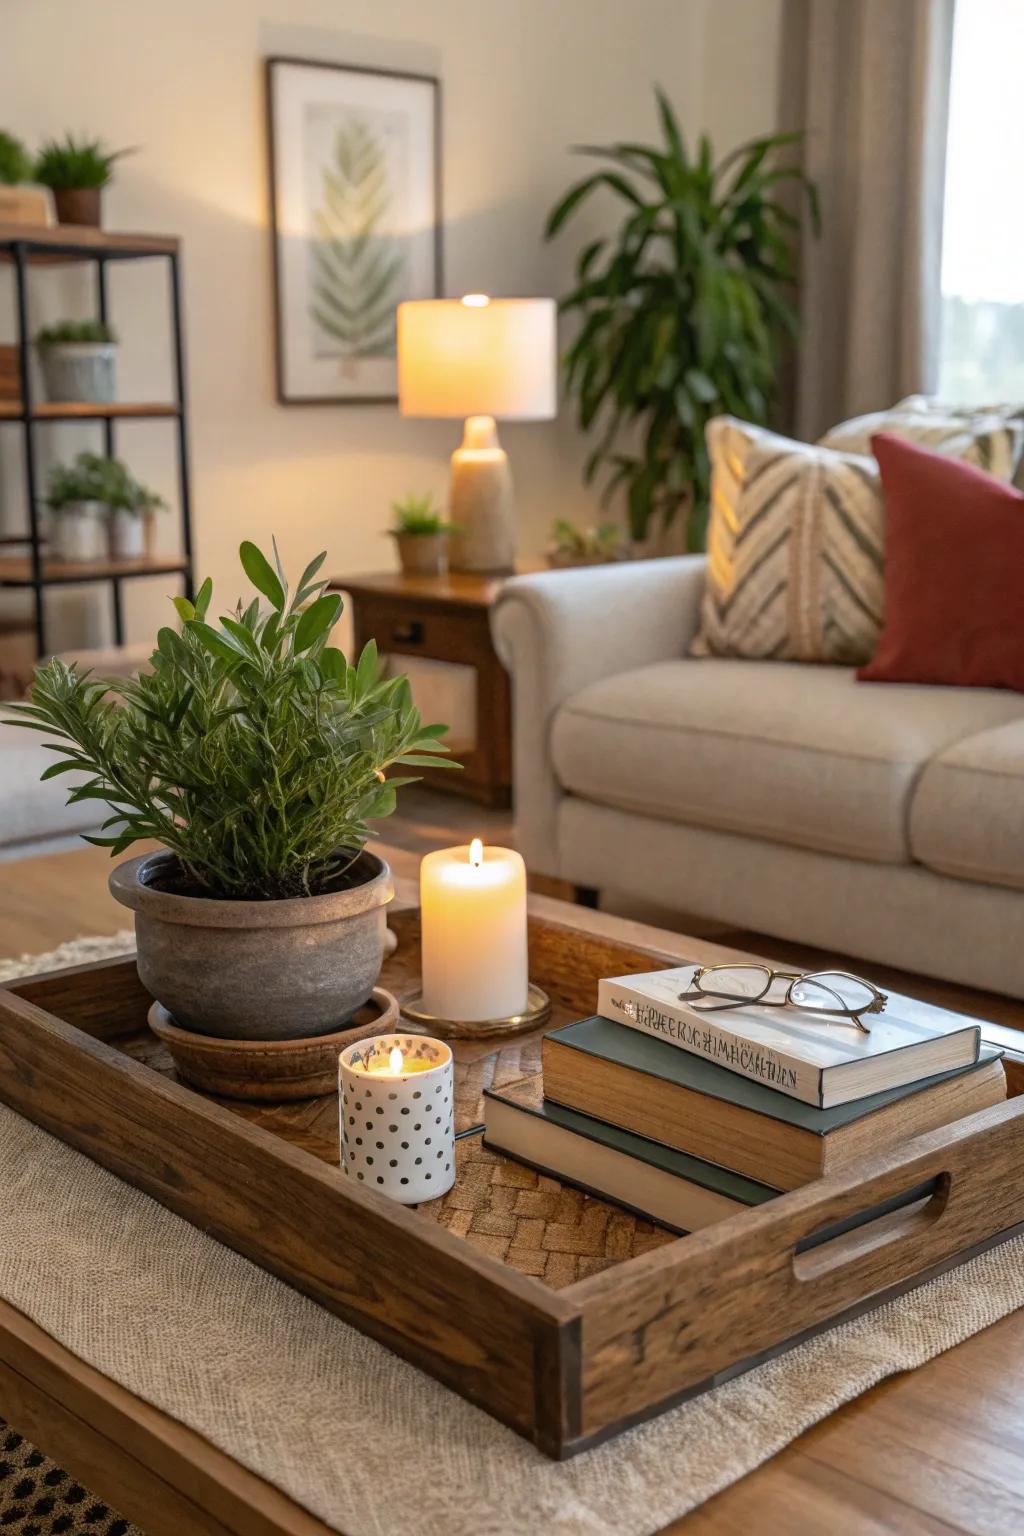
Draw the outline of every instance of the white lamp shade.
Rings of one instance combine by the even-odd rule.
[[[556,306],[552,299],[489,299],[472,294],[467,300],[408,301],[398,305],[397,326],[400,412],[406,416],[458,418],[482,414],[504,419],[537,420],[554,418],[557,410],[557,361]]]

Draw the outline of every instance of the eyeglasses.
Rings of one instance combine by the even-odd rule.
[[[752,1003],[776,1007],[788,1006],[822,1015],[827,1023],[852,1026],[870,1034],[860,1015],[883,1012],[888,996],[863,978],[842,971],[825,971],[802,974],[775,970],[759,963],[697,967],[687,991],[679,993],[679,999],[705,1011]],[[783,996],[768,996],[774,983],[786,983]]]

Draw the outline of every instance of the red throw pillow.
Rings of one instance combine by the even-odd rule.
[[[971,465],[924,449],[885,432],[871,439],[880,468],[885,500],[884,620],[881,638],[873,660],[857,672],[861,680],[1010,688],[1024,693],[1024,494]]]

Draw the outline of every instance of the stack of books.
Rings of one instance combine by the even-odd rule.
[[[601,981],[597,1015],[556,1029],[542,1041],[542,1073],[486,1095],[485,1141],[497,1150],[681,1232],[692,1231],[827,1173],[852,1165],[908,1139],[1000,1102],[1007,1096],[1000,1050],[984,1043],[976,1021],[893,993],[884,1014],[870,1018],[870,1034],[799,1011],[749,1004],[710,1011],[680,1000],[691,984],[695,966]]]

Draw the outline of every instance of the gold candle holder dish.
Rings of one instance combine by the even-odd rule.
[[[510,1016],[481,1021],[453,1020],[440,1018],[426,1011],[422,1005],[422,993],[416,992],[400,1002],[401,1017],[409,1024],[426,1029],[430,1034],[446,1038],[479,1038],[527,1031],[538,1026],[550,1016],[551,1000],[541,988],[531,983],[528,988],[527,1007],[521,1012]]]

